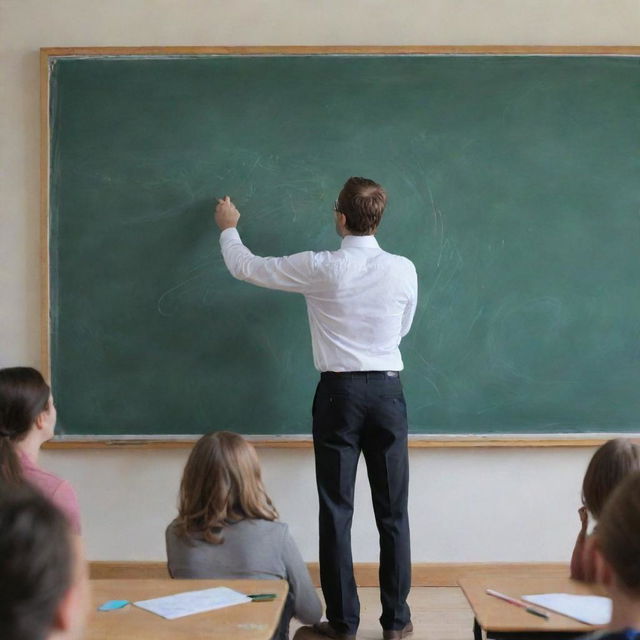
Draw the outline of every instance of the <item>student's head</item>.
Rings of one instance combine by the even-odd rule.
[[[13,486],[0,482],[0,627],[2,640],[75,640],[81,637],[87,613],[88,587],[86,568],[79,537],[72,535],[66,518],[54,505],[29,485]]]
[[[629,440],[624,438],[617,438],[607,442],[596,451],[589,464],[583,481],[582,492],[583,504],[594,517],[598,519],[610,494],[616,487],[629,473],[640,470],[640,447]]]
[[[335,205],[336,215],[336,228],[339,235],[345,235],[345,232],[352,235],[370,235],[375,233],[380,223],[386,203],[387,196],[383,188],[374,181],[360,177],[350,177],[341,190]]]
[[[199,534],[206,540],[215,544],[223,543],[223,526],[244,519],[258,519],[273,520],[279,517],[263,486],[258,458],[253,446],[241,436],[234,433],[221,431],[205,435],[195,444],[184,469],[180,490],[178,523],[178,530],[182,535]]]
[[[608,500],[603,510],[598,524],[597,543],[598,553],[603,560],[604,570],[599,573],[606,584],[620,589],[636,598],[640,598],[640,472],[636,471],[628,475],[617,487]]]
[[[13,448],[15,444],[25,439],[36,428],[41,441],[45,441],[53,436],[56,418],[56,412],[49,387],[39,372],[29,367],[0,368],[0,479],[7,481],[18,481],[20,476],[19,469]]]

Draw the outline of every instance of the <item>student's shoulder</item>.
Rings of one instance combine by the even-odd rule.
[[[166,536],[173,535],[171,536],[176,535],[177,529],[177,519],[173,519],[167,526],[165,530]]]
[[[51,481],[53,489],[52,494],[53,497],[66,500],[70,502],[77,503],[77,494],[73,486],[68,481],[51,474]]]
[[[240,522],[245,528],[254,528],[260,531],[274,535],[284,535],[288,530],[288,526],[286,523],[276,520],[254,519],[247,519]]]
[[[165,530],[165,541],[168,546],[174,546],[184,542],[182,536],[179,534],[177,524],[177,519],[173,519],[167,526]]]
[[[283,522],[275,520],[274,521],[261,519],[248,519],[238,523],[245,536],[258,537],[263,542],[269,541],[271,545],[278,546],[282,545],[286,539],[290,536],[288,525]]]
[[[27,482],[37,488],[49,498],[55,502],[60,501],[73,503],[77,503],[77,496],[75,490],[71,484],[67,481],[53,473],[39,467],[34,466],[28,467],[22,467],[24,477]]]

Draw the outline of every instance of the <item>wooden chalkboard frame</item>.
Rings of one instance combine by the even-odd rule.
[[[213,47],[191,46],[143,47],[49,47],[40,49],[40,180],[41,312],[40,337],[41,369],[47,378],[51,378],[50,321],[49,187],[50,171],[49,133],[50,65],[53,60],[66,57],[103,57],[197,55],[319,55],[345,54],[354,55],[507,55],[540,56],[566,55],[575,56],[640,56],[640,46],[529,46],[492,45],[488,46],[223,46]],[[570,447],[596,447],[617,434],[594,434],[523,435],[519,434],[489,435],[424,435],[410,436],[409,448],[465,448],[510,447],[543,448]],[[199,436],[187,436],[146,437],[110,436],[67,436],[57,437],[45,446],[49,449],[81,449],[148,448],[179,449],[190,448]],[[257,447],[272,448],[311,448],[311,436],[270,436],[249,438]]]

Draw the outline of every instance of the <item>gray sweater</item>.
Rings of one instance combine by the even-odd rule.
[[[292,615],[305,624],[312,624],[320,620],[322,613],[321,603],[311,582],[307,568],[286,524],[277,521],[257,520],[243,520],[223,528],[224,543],[217,545],[211,544],[198,537],[193,537],[187,541],[177,535],[174,521],[166,528],[166,544],[169,573],[174,578],[209,579],[284,579],[288,581],[290,592],[283,616],[280,634],[273,637],[286,637],[289,621]]]

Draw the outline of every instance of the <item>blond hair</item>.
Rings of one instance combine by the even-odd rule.
[[[278,514],[263,486],[258,458],[253,446],[241,436],[230,432],[221,431],[204,435],[194,446],[185,467],[181,483],[179,501],[179,513],[176,524],[178,534],[185,537],[195,534],[201,535],[208,542],[219,545],[223,542],[223,530],[226,525],[245,519],[276,520]]]

